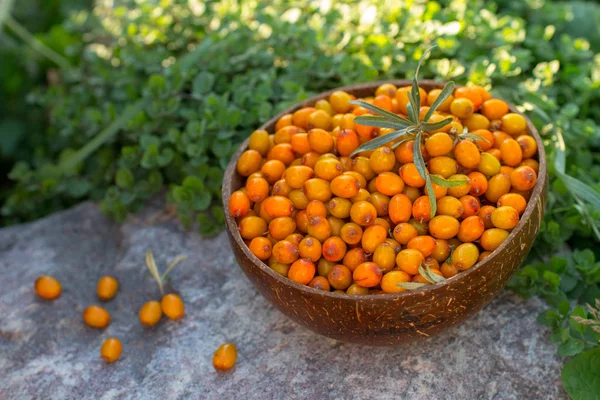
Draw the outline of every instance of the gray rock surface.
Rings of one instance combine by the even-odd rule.
[[[0,399],[368,399],[549,399],[566,398],[560,386],[560,361],[555,355],[556,348],[548,342],[548,332],[537,324],[535,318],[544,307],[538,300],[524,301],[507,292],[463,325],[423,343],[397,348],[379,348],[340,343],[314,334],[287,319],[262,298],[237,267],[224,232],[214,239],[203,239],[194,233],[182,233],[174,221],[156,223],[155,215],[160,207],[154,206],[119,227],[105,218],[94,204],[88,203],[30,224],[0,229]],[[186,318],[176,322],[164,319],[153,329],[143,328],[136,317],[140,306],[146,301],[159,298],[158,289],[144,266],[144,252],[152,247],[160,268],[182,253],[190,257],[173,270],[170,290],[180,293],[186,304]],[[99,303],[95,295],[96,280],[107,273],[118,277],[121,286],[116,299],[104,305],[113,318],[109,328],[97,331],[82,324],[82,312],[87,305]],[[239,354],[236,368],[226,373],[216,373],[211,364],[213,351],[227,340],[237,344]],[[63,295],[53,302],[43,301],[33,293],[33,283],[40,274],[51,274],[63,283]],[[111,335],[122,339],[124,351],[120,361],[107,366],[98,355],[102,341]]]

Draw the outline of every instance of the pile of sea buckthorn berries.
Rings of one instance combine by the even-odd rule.
[[[253,254],[278,273],[294,281],[314,288],[348,294],[391,293],[405,291],[397,284],[403,282],[431,283],[419,274],[419,266],[428,266],[433,273],[448,278],[468,269],[491,254],[518,224],[538,178],[537,143],[527,132],[526,119],[519,114],[510,112],[507,102],[492,97],[483,87],[459,87],[437,109],[429,121],[439,121],[450,116],[454,120],[440,129],[426,135],[421,149],[429,174],[465,183],[448,188],[433,184],[437,207],[434,218],[424,181],[415,166],[412,139],[392,148],[401,138],[375,150],[348,157],[364,142],[395,130],[361,125],[354,122],[355,117],[369,113],[367,109],[348,103],[355,97],[343,91],[335,91],[329,97],[277,120],[274,135],[260,129],[251,134],[248,148],[237,161],[237,172],[246,179],[245,186],[231,194],[228,211],[238,222],[240,234]],[[374,96],[361,99],[399,115],[406,115],[410,87],[397,88],[391,84],[382,84]],[[436,89],[428,92],[420,88],[421,120],[442,90]],[[471,135],[461,136],[465,127]]]

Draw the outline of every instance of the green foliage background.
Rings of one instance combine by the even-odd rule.
[[[511,282],[511,287],[524,296],[541,295],[552,308],[539,321],[553,328],[552,340],[560,344],[560,354],[569,356],[598,345],[599,335],[569,317],[590,317],[582,305],[600,298],[600,201],[600,41],[600,6],[592,1],[556,2],[545,0],[455,0],[432,2],[402,0],[391,2],[368,0],[347,2],[305,0],[283,1],[124,0],[112,2],[99,0],[93,9],[87,0],[25,0],[12,15],[72,65],[61,70],[24,44],[7,28],[0,36],[0,66],[3,84],[0,90],[0,154],[4,180],[1,187],[3,225],[32,220],[87,199],[98,200],[108,214],[120,221],[157,193],[164,190],[184,226],[196,226],[204,235],[218,232],[224,216],[219,197],[223,170],[237,144],[273,114],[313,94],[345,84],[411,76],[422,52],[433,44],[438,45],[421,72],[421,77],[492,86],[494,95],[520,105],[544,136],[549,163],[550,191],[544,223],[528,264]],[[564,173],[588,185],[588,197],[571,185]],[[566,152],[556,147],[564,137]]]

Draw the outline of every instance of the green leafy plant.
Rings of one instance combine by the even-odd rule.
[[[429,134],[453,122],[451,117],[435,122],[429,122],[431,117],[439,106],[453,93],[455,85],[453,81],[448,82],[444,87],[421,121],[420,116],[420,106],[421,102],[418,81],[419,69],[423,61],[432,48],[429,48],[424,52],[419,61],[412,82],[412,87],[408,94],[409,103],[407,105],[408,119],[362,100],[351,100],[350,103],[363,107],[376,115],[363,115],[355,118],[355,123],[368,126],[396,129],[396,131],[370,140],[362,144],[351,154],[350,158],[364,151],[374,150],[393,141],[392,150],[406,141],[414,141],[413,149],[414,163],[420,175],[426,182],[426,189],[429,199],[431,211],[431,217],[435,216],[437,204],[432,183],[448,188],[464,185],[465,181],[459,179],[451,180],[428,174],[426,166],[421,151],[421,147]],[[454,141],[458,140],[458,132],[454,129],[449,132],[454,137]],[[485,140],[480,135],[468,134],[472,137]],[[467,137],[466,131],[460,136]]]

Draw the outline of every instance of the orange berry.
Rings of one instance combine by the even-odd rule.
[[[375,207],[378,217],[383,217],[388,215],[388,211],[389,207],[390,197],[378,192],[373,192],[366,200]]]
[[[285,114],[278,120],[275,127],[275,131],[277,131],[284,127],[284,126],[288,126],[292,125],[292,121],[293,115],[291,114]]]
[[[294,135],[305,131],[297,126],[287,126],[277,131],[274,135],[273,140],[275,144],[286,143],[291,143],[291,139]]]
[[[215,352],[212,359],[213,367],[217,370],[221,371],[225,371],[229,370],[234,367],[237,359],[237,350],[235,345],[230,343],[225,343],[218,348]]]
[[[484,139],[475,139],[475,143],[480,149],[484,151],[488,150],[492,148],[494,144],[494,135],[487,129],[473,129],[472,133],[482,137]]]
[[[413,155],[413,151],[414,141],[410,140],[402,143],[394,150],[394,152],[396,159],[399,163],[404,164],[409,163],[414,161]]]
[[[436,111],[441,112],[448,112],[450,109],[450,105],[454,99],[454,95],[451,95],[439,105]],[[427,105],[432,106],[434,102],[442,91],[441,89],[432,89],[427,95]]]
[[[273,184],[271,193],[273,195],[287,197],[292,190],[292,189],[286,181],[282,179],[279,180]]]
[[[333,237],[329,238],[325,240],[322,246],[322,253],[325,258],[330,261],[335,262],[342,260],[346,252],[347,248],[346,243],[339,237]]]
[[[456,218],[460,218],[464,211],[464,209],[461,202],[456,197],[450,196],[445,196],[437,200],[437,214],[440,215],[450,216]]]
[[[59,297],[62,291],[62,288],[60,282],[54,278],[46,275],[41,275],[35,282],[34,288],[37,295],[42,298],[48,300],[53,300]]]
[[[385,83],[381,85],[376,89],[375,94],[376,96],[385,95],[391,98],[395,97],[396,90],[397,90],[396,86],[390,83]]]
[[[373,104],[383,109],[388,111],[392,111],[392,104],[391,97],[395,97],[395,92],[394,95],[390,96],[384,94],[380,95],[376,95],[376,96],[373,100]]]
[[[317,275],[327,277],[329,272],[337,264],[332,262],[331,262],[322,257],[318,260],[317,267]]]
[[[494,227],[507,230],[513,229],[519,222],[519,214],[517,210],[512,207],[508,206],[500,206],[492,213],[491,218]]]
[[[311,261],[300,259],[293,263],[289,269],[288,274],[288,278],[298,283],[306,285],[312,280],[315,274],[316,270],[315,265]]]
[[[535,140],[532,136],[526,135],[520,135],[516,139],[521,148],[523,158],[527,159],[532,157],[536,154],[537,150],[537,144]]]
[[[329,222],[326,218],[320,217],[315,217],[309,219],[308,227],[307,228],[308,234],[316,238],[321,242],[323,242],[332,235],[332,230],[331,226]]]
[[[278,240],[282,240],[293,233],[296,229],[296,224],[293,218],[289,217],[281,217],[275,218],[269,223],[269,233],[274,239]]]
[[[405,272],[410,275],[416,275],[418,272],[418,267],[421,266],[424,261],[424,257],[422,253],[418,250],[414,249],[404,249],[399,252],[396,257],[396,264],[400,270]]]
[[[250,216],[241,220],[239,224],[239,231],[241,236],[245,239],[249,240],[262,235],[267,231],[267,226],[266,222],[262,218],[255,216]]]
[[[282,276],[287,277],[290,266],[289,264],[285,264],[278,262],[277,261],[273,259],[269,259],[269,264],[268,262],[269,267]]]
[[[406,289],[397,286],[398,283],[411,281],[410,275],[403,271],[391,271],[383,275],[381,282],[381,288],[384,292],[389,293],[397,293],[406,291]]]
[[[351,205],[352,205],[351,201],[347,199],[339,197],[335,197],[329,201],[327,208],[330,214],[338,218],[348,218],[350,214]]]
[[[531,167],[527,166],[520,166],[510,173],[510,181],[513,188],[519,191],[527,191],[531,189],[536,186],[537,180],[537,174]]]
[[[485,194],[485,198],[492,203],[496,203],[499,199],[503,195],[510,192],[511,186],[511,182],[509,176],[503,173],[499,173],[491,177],[488,183],[488,189]]]
[[[438,156],[430,159],[428,165],[430,173],[435,175],[439,175],[444,178],[449,178],[457,173],[457,164],[455,160],[449,157],[445,156]]]
[[[393,247],[387,242],[383,242],[382,244],[378,245],[373,253],[373,262],[379,266],[383,273],[385,273],[392,270],[395,266],[396,253]]]
[[[279,180],[282,176],[285,171],[286,167],[281,161],[277,160],[269,160],[261,167],[261,171],[264,177],[269,184],[273,184]]]
[[[377,191],[384,194],[384,195],[391,196],[401,193],[405,185],[400,176],[392,172],[382,172],[377,176],[375,180],[375,184]]]
[[[330,284],[327,279],[327,278],[320,276],[315,276],[307,285],[310,287],[317,289],[322,290],[329,292],[331,289]]]
[[[343,261],[343,265],[350,269],[350,271],[354,271],[361,263],[367,262],[368,256],[364,249],[358,247],[352,249],[348,251],[344,257]]]
[[[246,192],[250,200],[257,203],[262,201],[268,197],[269,191],[269,184],[266,179],[262,178],[252,178],[247,180],[246,185]]]
[[[487,130],[491,122],[484,116],[478,113],[474,113],[469,117],[463,120],[464,125],[468,130],[469,132],[473,132],[479,130]]]
[[[335,196],[343,198],[351,198],[357,195],[361,187],[360,183],[354,176],[347,174],[343,174],[336,177],[331,181],[330,188],[331,191]]]
[[[516,135],[523,131],[527,129],[527,124],[525,119],[522,115],[514,113],[509,113],[504,115],[501,119],[502,125],[501,130],[511,135]]]
[[[344,129],[340,131],[337,137],[336,144],[336,148],[340,156],[349,156],[360,146],[360,142],[357,134],[352,130],[348,129]]]
[[[83,317],[84,322],[89,326],[95,328],[104,328],[108,326],[110,322],[111,318],[109,313],[103,308],[99,306],[93,305],[88,307],[84,310]]]
[[[409,197],[403,194],[395,194],[391,199],[388,208],[389,216],[393,223],[396,224],[403,222],[407,222],[411,218],[412,212],[412,202]]]
[[[304,192],[306,196],[309,200],[318,200],[322,202],[328,202],[332,196],[332,192],[328,181],[318,178],[314,178],[306,181],[303,186]]]
[[[412,225],[406,222],[397,224],[393,231],[393,235],[395,240],[399,243],[404,245],[408,244],[408,242],[419,234],[416,228]]]
[[[436,246],[431,256],[434,259],[440,263],[446,260],[450,256],[451,250],[448,241],[443,239],[436,238]]]
[[[312,151],[312,149],[308,141],[308,133],[297,133],[291,137],[290,142],[292,148],[296,153],[301,154],[306,154]]]
[[[322,247],[320,242],[315,238],[308,236],[303,238],[299,245],[299,254],[300,258],[307,259],[313,262],[317,262],[322,254]]]
[[[357,284],[353,284],[346,290],[346,294],[351,295],[365,295],[369,294],[369,289],[361,286]]]
[[[295,209],[302,210],[306,209],[307,206],[309,202],[309,200],[304,192],[304,190],[291,190],[287,197],[291,200],[292,204]]]
[[[347,223],[342,227],[341,231],[340,236],[347,244],[354,245],[359,243],[362,239],[363,231],[360,225],[350,222],[352,223]]]
[[[433,157],[446,155],[452,151],[454,144],[452,138],[446,133],[442,132],[438,132],[429,137],[425,143],[425,148],[430,156]]]
[[[375,207],[367,201],[358,201],[352,205],[350,213],[351,220],[355,223],[362,226],[368,226],[372,224],[377,217],[377,213]]]
[[[353,278],[355,282],[359,285],[363,287],[373,287],[379,284],[382,278],[382,271],[376,263],[370,262],[366,262],[357,266],[353,273]]]
[[[305,107],[295,111],[292,115],[292,123],[294,126],[306,129],[308,128],[309,118],[312,113],[316,111],[316,109],[312,107]]]
[[[479,172],[480,172],[486,176],[491,176],[495,175],[501,171],[501,163],[496,157],[491,154],[487,152],[483,152],[481,155],[481,159],[479,164],[477,168]]]
[[[405,183],[407,185],[413,187],[419,188],[425,186],[425,179],[421,177],[414,163],[410,162],[412,163],[407,163],[403,165],[400,169],[399,175]]]
[[[352,271],[344,265],[336,265],[328,272],[327,277],[329,283],[334,289],[343,290],[347,289],[352,283]]]
[[[417,221],[422,222],[428,222],[431,218],[431,208],[429,196],[421,196],[415,200],[412,206],[412,215]]]
[[[464,87],[459,87],[455,89],[454,94],[455,99],[460,99],[462,98],[469,99],[473,105],[474,110],[478,110],[481,105],[483,101],[480,91],[476,88],[472,86],[468,86]],[[452,111],[455,115],[459,116],[453,111]],[[458,117],[465,118],[460,116]]]
[[[161,302],[161,307],[162,311],[169,319],[176,320],[183,318],[185,313],[185,309],[184,304],[182,300],[178,295],[174,294],[167,294],[162,297]]]
[[[262,156],[266,156],[270,148],[270,144],[269,135],[267,131],[263,130],[256,130],[250,135],[248,143],[248,148],[256,151]]]
[[[100,300],[107,301],[115,297],[119,286],[118,281],[114,277],[110,276],[104,276],[97,282],[97,295]]]
[[[310,168],[314,168],[318,159],[320,156],[320,154],[314,151],[310,151],[310,152],[303,154],[303,155],[300,160],[300,165],[306,166]]]
[[[323,202],[322,202],[318,200],[313,200],[308,203],[308,204],[306,208],[306,211],[309,218],[317,217],[321,217],[325,218],[327,215],[327,209]]]
[[[409,249],[415,249],[421,252],[425,258],[426,257],[430,256],[434,250],[436,245],[436,241],[433,237],[424,235],[422,236],[417,236],[413,238],[408,242],[407,247]]]
[[[379,147],[372,153],[369,159],[369,164],[373,172],[377,174],[390,171],[393,169],[396,162],[395,156],[393,152],[390,148],[386,147]]]
[[[289,199],[282,196],[271,196],[264,200],[263,207],[265,211],[269,216],[273,218],[282,217],[287,217],[292,215],[294,208],[292,203]]]
[[[454,150],[454,154],[457,162],[461,165],[466,168],[475,168],[479,163],[481,159],[480,151],[474,143],[470,141],[466,140],[462,140],[455,146]]]
[[[493,251],[500,246],[509,235],[509,232],[503,229],[497,228],[493,228],[491,229],[487,229],[482,235],[480,239],[480,244],[483,249],[489,251]]]
[[[295,153],[290,143],[281,143],[273,146],[269,151],[267,155],[267,160],[271,160],[275,159],[280,161],[287,165],[291,164],[295,159]]]
[[[450,109],[451,113],[462,119],[467,118],[472,115],[475,109],[473,102],[467,98],[454,98],[450,105]]]
[[[467,175],[471,181],[471,188],[469,193],[474,196],[480,196],[486,192],[488,186],[488,182],[486,176],[480,172],[472,172]]]
[[[353,106],[348,102],[353,99],[349,94],[343,91],[338,90],[332,93],[329,98],[329,102],[331,106],[336,113],[345,113],[349,111]]]
[[[317,110],[309,115],[307,129],[312,129],[317,128],[321,129],[328,130],[332,128],[332,123],[331,116],[325,111],[321,110]]]
[[[240,175],[244,176],[248,176],[260,169],[263,160],[261,155],[258,151],[254,150],[245,150],[242,154],[238,160],[236,166],[237,171]]]
[[[119,339],[113,338],[107,338],[103,343],[101,347],[100,353],[102,358],[105,362],[110,363],[115,362],[120,356],[122,352],[122,345]]]
[[[515,209],[521,216],[527,207],[527,202],[523,196],[519,194],[513,193],[507,193],[499,198],[497,204],[498,207],[509,206]]]
[[[456,267],[459,271],[463,271],[468,269],[472,267],[478,260],[479,255],[479,251],[476,245],[472,243],[463,243],[456,248],[452,254],[452,265]]]
[[[322,129],[311,129],[308,133],[308,141],[312,149],[317,152],[322,154],[331,152],[334,147],[334,140],[331,134],[326,131]]]
[[[457,236],[460,241],[465,242],[472,242],[476,240],[481,236],[485,229],[484,220],[477,215],[473,215],[464,219],[461,223]]]
[[[482,107],[482,114],[486,116],[490,120],[496,120],[500,119],[509,112],[509,108],[506,102],[502,100],[498,99],[490,99],[483,102]]]
[[[238,190],[231,194],[228,205],[229,211],[232,216],[236,218],[242,217],[246,215],[250,209],[250,200],[246,193],[240,190]]]
[[[371,168],[369,158],[361,156],[359,156],[352,159],[351,166],[352,171],[356,172],[363,176],[365,180],[370,180],[375,177],[375,174]]]
[[[248,247],[253,254],[258,258],[263,261],[267,260],[271,257],[272,247],[271,241],[267,237],[254,237],[250,243]]]
[[[272,255],[275,260],[281,263],[286,264],[290,264],[297,260],[299,255],[299,251],[297,246],[286,240],[282,240],[274,244],[272,248]]]
[[[317,110],[321,110],[326,111],[328,115],[333,116],[335,113],[331,105],[327,100],[323,99],[316,101],[314,106]]]
[[[478,214],[480,207],[481,207],[480,202],[476,197],[469,195],[465,195],[459,199],[463,207],[463,213],[461,217],[464,219]]]
[[[462,185],[448,188],[447,194],[454,197],[459,198],[469,193],[471,186],[471,182],[467,175],[461,174],[457,174],[449,177],[448,180],[457,180],[465,182]]]
[[[483,220],[485,229],[489,229],[494,227],[494,226],[491,220],[491,216],[494,211],[496,207],[488,205],[486,205],[481,207],[478,213],[478,216]]]
[[[515,166],[519,164],[522,160],[523,156],[521,148],[519,144],[516,140],[512,139],[507,139],[502,142],[500,149],[501,155],[503,163],[509,166]]]
[[[521,166],[528,166],[532,168],[536,173],[537,175],[539,172],[539,163],[538,161],[534,159],[528,158],[529,159],[525,159],[518,165]]]
[[[446,240],[450,239],[458,234],[460,225],[459,221],[455,217],[447,215],[438,215],[429,221],[429,231],[432,236],[437,239],[442,239]]]
[[[372,225],[367,228],[364,232],[362,236],[361,243],[362,247],[365,251],[369,253],[373,253],[380,244],[384,243],[387,237],[387,230],[383,227],[379,225]]]
[[[402,189],[402,194],[406,195],[413,203],[419,196],[420,198],[421,193],[419,189],[409,186],[405,186],[403,190]]]
[[[458,270],[454,265],[446,263],[443,263],[440,269],[440,271],[444,277],[448,279],[454,276],[458,273]]]

